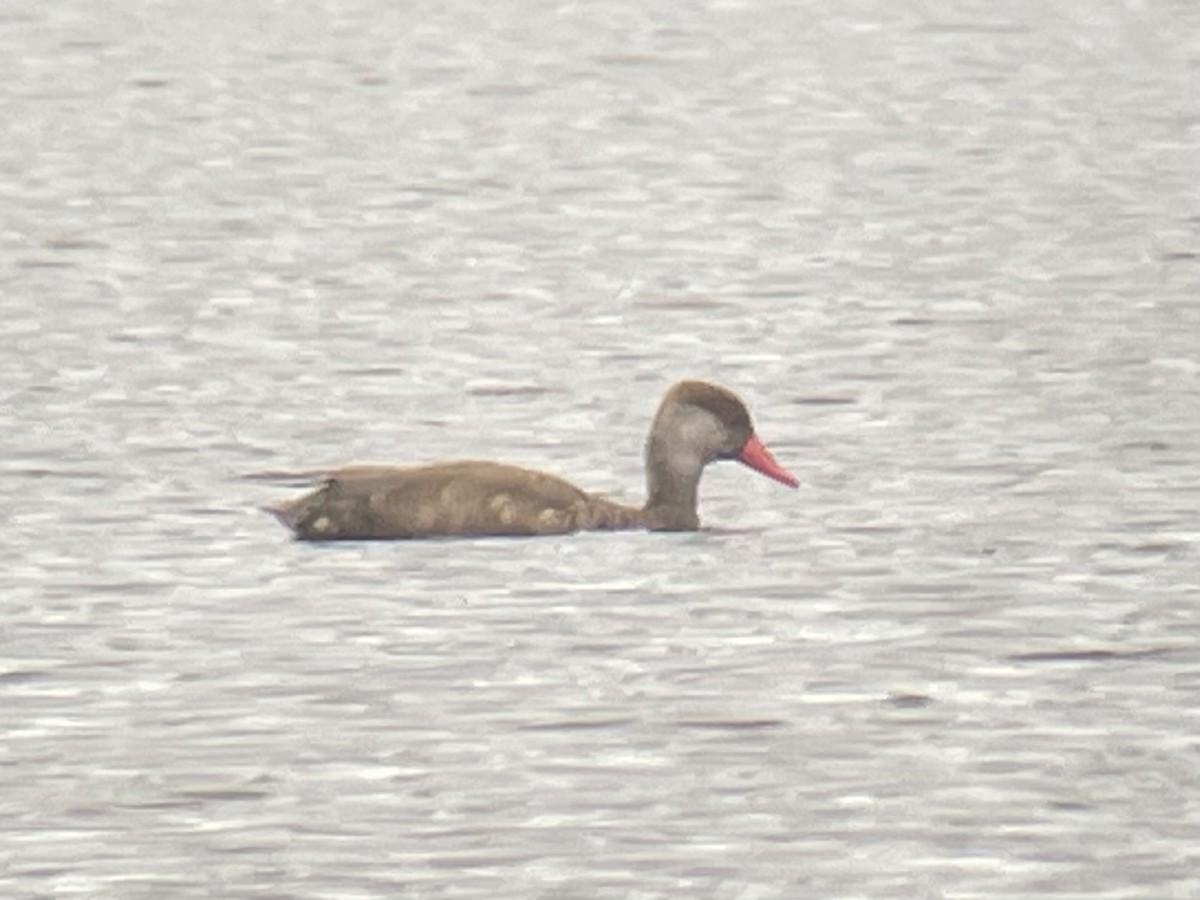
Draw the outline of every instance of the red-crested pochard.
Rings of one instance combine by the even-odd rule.
[[[582,490],[557,476],[508,464],[478,461],[456,461],[417,466],[360,465],[324,472],[325,482],[309,494],[265,508],[302,539],[318,541],[344,539],[396,539],[453,536],[562,534],[582,530],[645,529],[671,531],[697,530],[697,488],[705,464],[732,458],[792,488],[799,482],[776,461],[755,433],[746,406],[733,392],[712,383],[688,380],[677,383],[667,391],[654,418],[645,448],[648,496],[644,507],[627,506]]]

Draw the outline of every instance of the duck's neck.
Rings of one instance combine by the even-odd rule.
[[[697,508],[698,498],[698,486],[704,463],[701,458],[677,446],[672,446],[659,435],[652,433],[646,444],[645,460],[647,479],[647,499],[644,510],[647,526],[654,530],[696,530],[699,525]]]

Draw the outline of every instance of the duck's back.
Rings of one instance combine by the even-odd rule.
[[[553,475],[513,465],[479,461],[459,461],[412,467],[356,466],[329,472],[327,480],[315,491],[270,510],[302,539],[311,540],[412,538],[442,536],[555,534],[593,528],[629,528],[642,526],[640,511],[594,496]]]

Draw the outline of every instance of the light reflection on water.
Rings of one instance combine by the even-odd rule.
[[[9,20],[4,120],[25,123],[2,152],[0,476],[9,549],[2,594],[0,883],[12,896],[815,897],[868,896],[1190,896],[1200,891],[1197,603],[1197,236],[1189,4],[1095,15],[1058,11],[1020,20],[949,9],[935,19],[904,4],[850,9],[554,8],[531,30],[528,7],[448,5],[416,15],[363,2],[333,11],[289,9],[259,23],[248,6],[195,20],[150,9],[97,21],[67,4]],[[683,375],[725,381],[749,398],[761,433],[804,484],[794,494],[730,465],[705,476],[702,533],[318,546],[295,544],[255,506],[291,489],[253,477],[351,461],[495,456],[546,468],[631,502],[641,496],[640,442],[663,387]]]

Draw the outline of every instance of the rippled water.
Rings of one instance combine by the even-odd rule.
[[[0,6],[0,439],[6,565],[0,575],[0,888],[11,897],[903,898],[1200,896],[1200,357],[1200,6],[1177,2],[997,6],[979,3],[393,4],[360,2]],[[340,462],[486,456],[541,466],[632,501],[641,496],[640,442],[662,389],[685,375],[719,379],[749,399],[763,437],[805,484],[792,493],[737,466],[716,467],[702,485],[703,533],[315,546],[295,543],[255,506],[291,491],[259,475]]]

